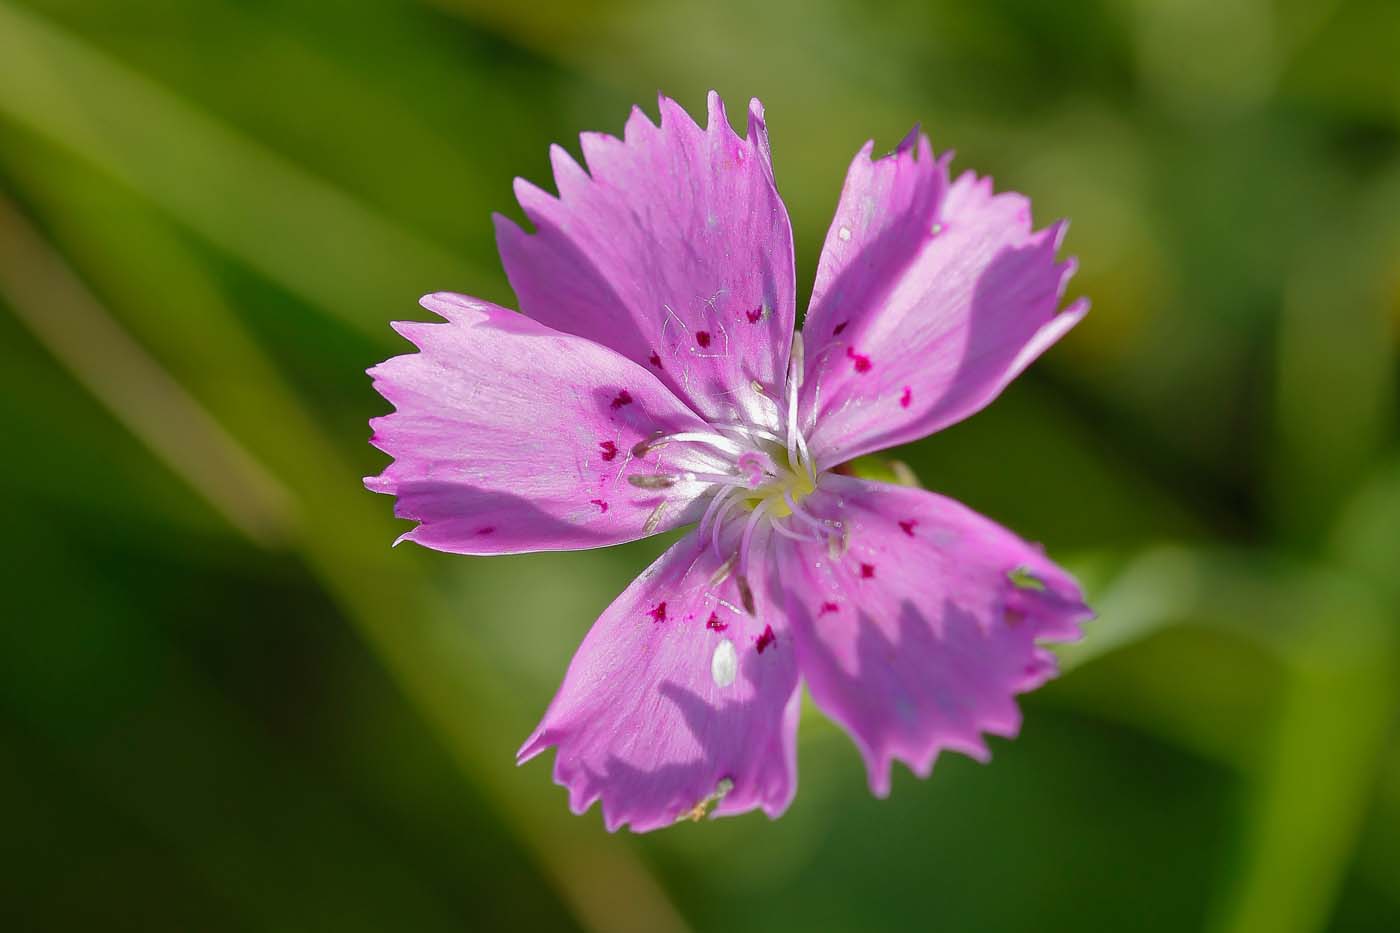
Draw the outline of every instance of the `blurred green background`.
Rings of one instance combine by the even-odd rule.
[[[1400,420],[1400,5],[1390,0],[1179,0],[689,3],[427,0],[0,0],[0,407],[4,428],[0,719],[0,927],[16,930],[935,930],[1392,931],[1400,928]],[[805,294],[848,160],[868,136],[884,150],[921,120],[939,149],[1033,197],[1039,222],[1072,217],[1066,249],[1082,260],[1072,291],[1093,297],[1090,318],[982,415],[902,452],[926,483],[1043,542],[1082,578],[1101,614],[1055,684],[1027,699],[1023,738],[996,744],[989,767],[948,755],[926,783],[899,772],[889,801],[871,799],[854,746],[817,715],[804,717],[797,802],[776,824],[756,814],[643,836],[604,834],[598,812],[572,817],[545,761],[512,763],[592,619],[663,544],[655,541],[593,553],[476,560],[388,546],[403,526],[358,480],[382,468],[364,422],[386,410],[362,370],[408,348],[387,328],[425,292],[448,288],[514,304],[495,254],[489,212],[514,214],[512,176],[548,183],[547,145],[591,128],[618,132],[634,101],[653,112],[659,87],[699,115],[712,85],[739,115],[751,94],[764,100]]]

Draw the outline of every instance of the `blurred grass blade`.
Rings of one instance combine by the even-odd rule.
[[[1197,561],[1189,550],[1180,547],[1164,546],[1146,551],[1128,564],[1099,595],[1090,600],[1098,616],[1085,626],[1085,636],[1080,641],[1056,647],[1062,670],[1066,672],[1150,636],[1170,624],[1185,619],[1198,604],[1202,582]]]
[[[1355,851],[1365,809],[1376,782],[1400,693],[1393,622],[1365,592],[1329,579],[1314,577],[1296,597],[1301,626],[1285,643],[1287,682],[1281,706],[1270,724],[1269,750],[1251,777],[1235,879],[1220,905],[1211,929],[1223,933],[1313,933],[1327,928],[1333,905]]]
[[[1275,515],[1300,544],[1315,543],[1338,509],[1356,489],[1394,426],[1395,354],[1384,287],[1400,238],[1356,235],[1364,219],[1348,212],[1333,231],[1319,231],[1298,261],[1284,299],[1277,342],[1275,424],[1276,452],[1270,457]]]
[[[384,339],[383,308],[404,305],[424,292],[483,277],[447,253],[392,224],[356,200],[181,100],[178,96],[41,18],[0,0],[0,113],[81,154],[147,196],[175,218],[296,295],[380,340]]]
[[[1258,760],[1232,753],[1226,760],[1243,770],[1246,788],[1242,834],[1236,845],[1234,872],[1220,892],[1209,929],[1222,933],[1308,933],[1323,929],[1355,846],[1363,809],[1377,774],[1400,691],[1395,627],[1370,588],[1313,568],[1265,562],[1248,553],[1165,547],[1150,550],[1130,563],[1095,604],[1100,613],[1083,642],[1063,648],[1064,667],[1072,669],[1177,623],[1205,624],[1249,639],[1278,664],[1283,676],[1282,700],[1268,718],[1253,725],[1267,734]],[[1215,729],[1217,724],[1192,718],[1190,708],[1169,724],[1169,730]],[[1183,670],[1167,689],[1190,683],[1192,672]],[[1190,742],[1196,748],[1211,748],[1214,742]]]
[[[1400,575],[1396,571],[1400,566],[1400,480],[1400,457],[1392,457],[1377,468],[1355,497],[1342,511],[1331,537],[1330,551],[1344,566],[1362,576],[1386,596],[1393,608],[1400,609]]]
[[[286,539],[296,518],[290,493],[106,313],[59,256],[49,249],[11,201],[0,195],[0,290],[19,319],[81,384],[161,460],[220,512],[236,529],[266,547]]]

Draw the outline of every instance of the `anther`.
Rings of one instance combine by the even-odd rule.
[[[745,575],[739,575],[735,578],[743,607],[746,613],[752,616],[756,615],[756,604],[753,592]]]
[[[665,436],[664,432],[657,431],[649,437],[639,441],[633,445],[632,450],[633,456],[640,458],[645,456],[649,452],[654,449],[664,446],[664,440]]]
[[[648,489],[661,489],[673,487],[679,479],[675,476],[660,474],[650,474],[646,475],[634,474],[628,477],[629,483],[637,488]]]
[[[710,588],[716,587],[729,577],[738,561],[739,555],[737,551],[720,565],[710,578],[709,583]]]

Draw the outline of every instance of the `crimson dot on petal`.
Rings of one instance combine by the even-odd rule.
[[[706,623],[706,627],[711,630],[719,632],[726,630],[729,624],[722,621],[715,612],[712,612]]]
[[[757,652],[761,654],[767,648],[775,643],[776,637],[770,625],[766,625],[764,631],[758,638],[755,643]]]
[[[875,567],[873,564],[865,563],[860,563],[860,576],[865,579],[873,578],[875,574]]]
[[[898,524],[905,534],[911,537],[914,537],[914,529],[918,523],[913,519],[909,519],[907,520],[900,520]]]
[[[633,402],[633,398],[627,390],[624,389],[619,391],[615,398],[611,401],[610,406],[612,409],[616,410]]]
[[[667,615],[667,603],[663,601],[652,608],[647,614],[657,623],[666,621]]]
[[[840,335],[848,325],[848,321],[842,321],[835,326],[833,330],[833,336]]]
[[[706,331],[701,330],[696,332],[695,337],[696,343],[702,348],[706,348],[710,346],[711,340],[711,335]]]
[[[749,323],[754,324],[758,323],[762,316],[764,307],[760,306],[756,308],[745,312],[746,317]]]
[[[590,503],[599,507],[601,513],[607,513],[609,506],[605,500],[598,499],[590,499]]]
[[[839,611],[839,606],[837,603],[830,601],[826,601],[821,604],[819,615],[824,615],[830,613],[834,613]]]
[[[661,359],[656,351],[652,351],[649,357],[649,361],[651,365],[659,369],[662,368],[662,363]]]
[[[600,453],[601,457],[604,461],[612,461],[616,456],[618,452],[615,441],[607,441],[599,442]]]
[[[905,408],[909,408],[912,400],[912,392],[910,387],[906,386],[903,390],[900,400],[901,407]]]

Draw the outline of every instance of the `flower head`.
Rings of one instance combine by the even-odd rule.
[[[985,735],[1014,736],[1021,720],[1013,697],[1053,677],[1056,662],[1043,643],[1074,638],[1089,613],[1074,582],[1037,548],[959,504],[930,492],[864,480],[833,471],[856,456],[924,437],[977,411],[1087,312],[1083,300],[1057,311],[1074,262],[1055,259],[1064,224],[1033,231],[1028,201],[968,172],[950,181],[947,164],[915,130],[891,154],[872,161],[869,143],[853,161],[823,250],[803,330],[795,332],[794,241],[775,185],[761,106],[750,103],[746,137],[732,129],[714,92],[705,128],[663,96],[659,126],[634,108],[622,137],[582,135],[587,172],[558,146],[550,150],[559,197],[517,180],[516,194],[535,232],[496,217],[500,251],[523,315],[462,295],[435,293],[421,302],[447,323],[394,325],[421,350],[372,368],[375,385],[397,410],[374,421],[374,443],[396,459],[366,486],[397,497],[396,514],[419,523],[402,537],[439,550],[479,555],[596,547],[694,525],[607,609],[584,640],[552,705],[519,753],[521,762],[555,746],[554,773],[577,813],[601,799],[606,826],[646,830],[710,813],[783,812],[796,790],[795,740],[801,683],[859,745],[874,793],[887,794],[894,759],[925,776],[943,748],[986,759]]]

